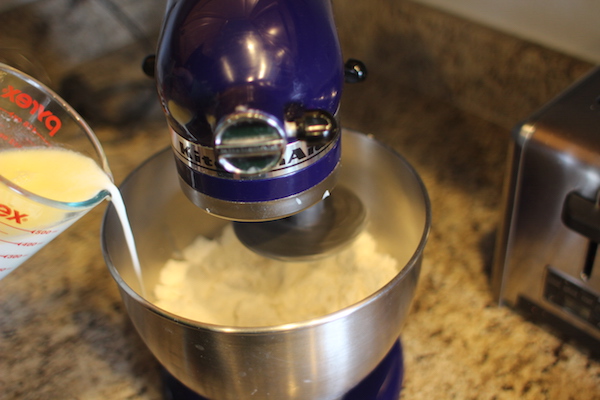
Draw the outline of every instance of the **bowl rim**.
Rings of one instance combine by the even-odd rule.
[[[127,284],[114,265],[107,249],[105,229],[109,214],[115,211],[113,205],[109,204],[104,215],[101,228],[101,243],[103,255],[109,271],[118,285],[120,291],[124,292],[133,300],[139,303],[153,313],[179,325],[197,330],[203,330],[218,333],[224,333],[236,335],[259,335],[281,333],[310,329],[335,322],[367,306],[388,293],[395,284],[402,279],[420,264],[431,229],[432,216],[430,199],[425,184],[415,169],[405,158],[392,148],[376,140],[372,135],[368,135],[352,130],[343,128],[343,135],[349,134],[372,141],[399,159],[415,180],[421,191],[425,213],[423,230],[419,242],[410,258],[393,278],[376,291],[359,301],[329,314],[306,320],[278,325],[262,326],[230,326],[207,323],[179,316],[157,306],[145,298]],[[170,145],[149,157],[133,170],[125,179],[119,188],[126,186],[129,180],[133,178],[140,169],[165,153],[171,151]]]

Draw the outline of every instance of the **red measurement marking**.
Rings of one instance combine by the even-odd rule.
[[[21,227],[16,227],[10,224],[0,221],[0,225],[4,225],[9,227],[23,232],[27,232],[34,235],[43,235],[50,234],[56,232],[55,230],[43,230],[35,229],[35,230],[20,228]],[[0,233],[6,233],[1,231],[0,231]]]
[[[50,144],[47,139],[43,137],[31,123],[27,121],[23,122],[22,118],[18,117],[15,113],[7,110],[1,107],[0,106],[0,111],[2,111],[6,113],[12,118],[13,122],[19,123],[27,129],[34,133],[35,134],[45,143],[49,146],[50,146]]]
[[[34,247],[43,244],[43,242],[17,242],[0,239],[0,242],[6,243],[17,246],[24,247]]]
[[[34,235],[45,235],[53,233],[55,231],[49,230],[33,230],[29,232]]]
[[[27,255],[17,254],[9,254],[7,255],[0,255],[0,258],[9,259],[16,259],[21,258],[26,256]],[[4,269],[2,270],[8,270],[6,269],[8,268]]]
[[[9,143],[9,145],[10,145],[17,148],[21,148],[22,146],[21,144],[17,142],[14,138],[12,138],[1,132],[0,133],[0,139],[1,139]]]

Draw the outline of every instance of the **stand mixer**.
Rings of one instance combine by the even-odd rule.
[[[171,130],[172,146],[182,189],[189,199],[200,208],[218,217],[245,222],[273,221],[267,224],[243,223],[234,225],[237,235],[248,247],[267,256],[285,259],[321,257],[336,250],[355,236],[364,220],[364,209],[350,190],[327,199],[334,188],[340,157],[340,130],[337,118],[343,82],[357,82],[367,77],[364,65],[351,59],[344,66],[334,24],[330,1],[240,0],[204,1],[173,1],[169,4],[153,68],[163,109]],[[319,203],[311,212],[301,212]]]
[[[102,243],[105,260],[120,289],[128,314],[141,337],[164,368],[168,399],[397,400],[402,382],[402,354],[398,338],[412,301],[430,225],[430,207],[425,187],[412,167],[397,154],[367,136],[342,129],[337,121],[343,83],[364,81],[367,69],[356,59],[343,63],[330,0],[173,0],[169,2],[156,56],[147,58],[144,70],[156,79],[158,92],[171,132],[171,147],[148,159],[120,187],[140,254],[143,282],[139,283],[129,260],[114,209],[108,208],[103,224]],[[288,261],[309,260],[330,255],[348,243],[364,229],[373,234],[380,249],[398,261],[399,273],[379,290],[354,305],[321,317],[278,326],[242,327],[209,324],[172,314],[141,295],[141,286],[155,287],[162,267],[177,247],[186,246],[197,236],[212,237],[231,222],[240,241],[261,255]]]

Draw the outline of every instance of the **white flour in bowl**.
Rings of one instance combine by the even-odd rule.
[[[224,230],[221,236],[211,240],[199,237],[183,251],[183,260],[170,259],[162,269],[159,283],[155,286],[156,305],[179,316],[211,324],[243,327],[270,326],[303,321],[328,314],[358,302],[378,290],[393,278],[399,271],[396,260],[388,255],[377,252],[375,239],[367,232],[362,233],[349,247],[325,259],[308,262],[283,262],[260,256],[249,250],[238,240],[230,223]]]

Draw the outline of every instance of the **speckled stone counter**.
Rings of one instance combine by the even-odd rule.
[[[432,205],[433,225],[426,251],[417,296],[402,336],[405,352],[406,376],[402,399],[600,399],[600,364],[590,359],[573,347],[507,309],[498,307],[492,297],[488,275],[492,260],[495,233],[501,213],[500,198],[509,136],[501,128],[460,112],[442,103],[429,101],[401,90],[389,89],[377,104],[347,105],[346,124],[363,126],[365,119],[372,123],[375,135],[405,156],[418,170],[428,189]],[[372,89],[352,89],[364,91]]]
[[[433,225],[425,253],[417,294],[401,338],[404,347],[405,375],[402,400],[460,399],[575,399],[579,400],[600,399],[600,364],[570,344],[494,302],[488,280],[495,232],[501,215],[500,197],[508,139],[508,126],[556,93],[583,70],[582,64],[552,59],[547,52],[510,41],[489,49],[495,39],[485,30],[462,31],[460,21],[449,21],[403,2],[374,16],[373,9],[355,2],[338,18],[348,55],[376,63],[390,59],[397,49],[399,62],[375,65],[368,82],[346,88],[341,115],[344,126],[368,133],[397,150],[417,169],[428,189],[432,205]],[[162,400],[159,368],[128,320],[116,286],[103,261],[100,244],[100,227],[105,204],[92,211],[39,253],[0,282],[0,398],[8,400]],[[97,123],[96,131],[105,148],[117,184],[149,155],[168,145],[167,129],[157,110],[122,128]],[[535,89],[522,96],[514,91],[529,84]],[[374,34],[349,39],[353,32],[365,33],[364,25]],[[453,40],[463,55],[447,51]],[[468,51],[474,46],[486,47],[483,52]],[[470,74],[479,75],[469,82],[464,78]],[[496,59],[505,59],[505,65],[499,65]],[[373,0],[387,6],[389,1]],[[486,54],[478,61],[477,54]]]
[[[574,348],[505,308],[496,307],[492,298],[486,272],[491,259],[493,237],[499,215],[499,199],[506,149],[506,135],[489,133],[500,128],[441,104],[434,104],[417,96],[391,90],[376,102],[346,106],[344,112],[346,124],[351,127],[368,122],[373,126],[371,133],[400,152],[417,168],[429,191],[433,212],[433,227],[427,247],[417,296],[402,336],[405,353],[406,375],[402,395],[403,399],[600,399],[600,365]],[[0,391],[3,399],[161,399],[161,386],[157,364],[141,342],[127,318],[116,287],[104,264],[99,243],[99,232],[104,206],[93,211],[0,283]],[[118,182],[145,158],[169,143],[162,120],[157,119],[138,125],[128,133],[106,128],[98,130]],[[349,91],[370,97],[378,87],[363,86]]]

